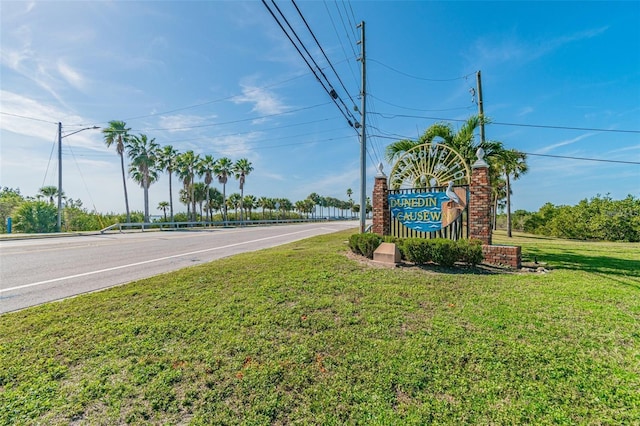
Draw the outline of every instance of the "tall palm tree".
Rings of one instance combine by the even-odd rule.
[[[215,161],[212,155],[205,155],[198,163],[196,167],[197,172],[200,177],[204,176],[206,205],[209,206],[210,202],[209,195],[209,187],[213,180],[214,169],[215,165]],[[207,220],[212,220],[208,216]]]
[[[526,163],[526,154],[512,149],[502,151],[498,159],[499,168],[503,174],[505,179],[506,206],[507,212],[507,236],[512,238],[511,206],[510,198],[511,194],[511,177],[515,180],[519,179],[524,174],[528,172],[528,166]]]
[[[128,132],[132,129],[126,127],[126,123],[123,121],[113,120],[109,122],[109,126],[103,129],[102,132],[104,136],[104,141],[107,147],[115,145],[117,154],[120,156],[121,164],[122,177],[126,210],[126,214],[127,222],[130,223],[130,214],[126,184],[126,179],[124,159],[125,148],[130,136]]]
[[[431,126],[416,140],[412,140],[406,139],[394,142],[387,146],[385,154],[387,160],[391,162],[397,159],[403,154],[409,150],[419,145],[435,142],[445,145],[459,153],[465,160],[469,167],[475,162],[477,149],[481,147],[485,152],[486,157],[490,162],[503,148],[501,142],[494,141],[476,142],[474,134],[481,124],[483,119],[477,115],[473,115],[467,119],[457,131],[448,123],[436,123]],[[485,119],[485,123],[489,122]]]
[[[223,221],[227,222],[227,214],[226,191],[226,184],[228,180],[228,176],[232,175],[233,171],[233,164],[232,160],[226,157],[218,159],[215,163],[214,172],[219,182],[223,187]]]
[[[243,219],[243,197],[244,197],[243,193],[246,176],[248,176],[253,170],[252,164],[245,158],[237,160],[233,167],[234,177],[239,180],[240,196],[240,208],[241,222]]]
[[[175,170],[176,166],[176,159],[179,154],[171,145],[165,145],[159,153],[158,161],[158,165],[160,169],[167,172],[169,176],[169,199],[170,217],[170,221],[173,222],[174,220],[173,198],[172,193],[172,175]]]
[[[170,206],[170,203],[166,201],[162,201],[160,202],[159,203],[157,209],[163,211],[164,220],[166,223],[167,219],[167,210]]]
[[[143,189],[144,197],[144,223],[149,222],[149,202],[148,191],[151,184],[157,180],[158,176],[158,171],[157,160],[160,147],[155,141],[155,138],[149,139],[145,133],[138,136],[134,135],[131,136],[126,147],[128,156],[131,160],[130,169],[130,173]]]
[[[183,188],[186,192],[187,197],[191,204],[191,220],[195,222],[196,212],[195,183],[195,169],[200,159],[200,156],[196,154],[191,150],[190,150],[178,155],[176,163],[177,166],[176,171],[178,175],[183,183]]]

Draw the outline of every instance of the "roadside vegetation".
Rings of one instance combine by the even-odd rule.
[[[549,273],[492,273],[479,267],[453,271],[436,267],[376,267],[347,255],[350,231],[308,239],[277,248],[236,256],[107,290],[0,316],[0,424],[453,424],[637,424],[640,414],[640,303],[640,250],[636,243],[580,242],[514,233],[513,239],[497,232],[494,242],[523,245],[524,260],[544,264]]]
[[[240,193],[232,193],[226,199],[226,211],[222,201],[222,194],[215,188],[209,188],[209,199],[207,203],[204,183],[195,182],[196,215],[189,212],[180,212],[170,215],[170,203],[164,200],[157,205],[158,217],[151,219],[151,223],[162,222],[212,222],[248,220],[302,219],[309,218],[338,217],[350,218],[356,217],[359,212],[359,205],[352,202],[329,197],[324,197],[312,192],[306,199],[294,202],[284,198],[257,197],[253,195],[245,195],[241,197]],[[23,196],[19,189],[5,187],[0,189],[0,234],[7,232],[7,219],[12,217],[12,233],[43,233],[56,232],[57,220],[56,187],[43,187],[36,196]],[[101,213],[87,209],[79,199],[74,200],[63,195],[63,205],[61,219],[61,232],[88,231],[97,231],[117,223],[139,223],[146,222],[144,212],[130,210],[128,218],[126,213]],[[190,203],[189,198],[180,198],[185,204]],[[370,201],[367,199],[367,212],[371,211]],[[346,195],[351,196],[352,192],[349,188]],[[50,196],[42,193],[53,193]]]

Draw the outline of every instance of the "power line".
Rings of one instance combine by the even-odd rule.
[[[309,32],[312,36],[317,45],[330,67],[333,71],[342,87],[349,98],[355,106],[355,102],[349,93],[342,80],[337,72],[335,68],[329,59],[314,33],[310,27],[307,21],[301,12],[294,0],[291,0],[293,4],[299,15],[303,21]],[[347,109],[346,105],[342,104],[346,107]]]
[[[0,112],[0,114],[16,117],[30,120],[42,122],[50,124],[54,124],[56,125],[59,123],[46,120],[33,117],[26,116],[5,112]]]
[[[380,61],[374,59],[368,58],[369,61],[377,63],[395,72],[405,76],[411,78],[424,81],[437,82],[447,82],[459,80],[466,79],[471,76],[477,74],[474,72],[458,77],[445,79],[440,79],[428,78],[412,75],[399,70],[388,65]]]
[[[531,153],[518,150],[516,152],[527,155],[534,156],[550,157],[553,158],[568,159],[586,161],[590,161],[610,163],[627,164],[636,165],[640,165],[640,162],[617,160],[604,159],[581,157],[556,155]],[[374,135],[384,139],[391,139],[396,140],[399,138],[395,137],[382,135]],[[401,139],[412,139],[409,137],[401,137]]]
[[[323,72],[295,31],[290,24],[280,9],[273,0],[272,3],[297,40],[300,45],[305,51],[318,70],[322,75],[329,86],[331,90],[327,89],[324,82],[320,78],[305,56],[289,34],[273,11],[266,2],[265,0],[261,0],[263,4],[290,41],[296,50],[305,62],[325,91],[336,105],[350,125],[350,126],[355,128],[352,119],[357,122],[346,106],[344,111],[337,102],[336,99],[340,99],[344,106],[344,103],[333,88]]]
[[[640,134],[640,130],[605,129],[599,128],[587,128],[581,127],[561,126],[530,124],[515,123],[497,122],[491,121],[486,124],[496,125],[522,127],[545,128],[551,129],[570,130],[590,131],[614,133],[625,133]],[[467,119],[460,119],[436,117],[421,116],[402,114],[388,114],[376,112],[371,112],[371,114],[376,114],[386,119],[401,118],[415,118],[442,121],[467,122]]]
[[[626,161],[618,160],[600,159],[580,157],[566,156],[553,155],[547,154],[541,154],[521,152],[523,154],[534,156],[548,157],[555,158],[568,159],[588,161],[604,162],[609,163],[631,164],[636,165],[640,165],[640,162]]]
[[[252,121],[261,119],[274,117],[315,108],[329,104],[331,102],[326,102],[324,103],[318,104],[306,107],[303,107],[286,111],[279,113],[270,114],[256,117],[253,117],[224,122],[189,126],[185,127],[167,128],[157,128],[137,129],[140,131],[162,131],[189,130],[199,128],[218,126],[222,125],[239,123],[248,121]]]
[[[370,97],[374,98],[383,103],[392,106],[403,109],[415,111],[432,112],[441,112],[461,110],[468,110],[474,107],[472,106],[460,107],[441,109],[422,109],[406,107],[391,103],[373,95],[369,94]]]

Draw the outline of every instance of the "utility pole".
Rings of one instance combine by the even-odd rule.
[[[57,232],[61,232],[62,201],[62,193],[63,195],[62,186],[62,138],[87,130],[95,129],[99,129],[99,126],[85,127],[87,128],[80,129],[63,136],[62,133],[62,123],[58,121],[58,201],[57,228]]]
[[[361,138],[360,157],[361,177],[360,200],[360,233],[364,233],[366,226],[366,149],[366,71],[365,48],[365,23],[363,20],[358,26],[361,30],[361,39],[359,43],[361,46],[361,56],[359,59],[362,63],[361,102],[361,130],[360,134]]]
[[[485,140],[485,129],[484,124],[485,124],[483,108],[482,86],[481,79],[481,72],[480,69],[477,73],[477,79],[478,101],[478,105],[480,121],[480,135],[481,145],[484,146]]]
[[[62,202],[62,123],[58,121],[58,195],[57,218],[57,232],[61,232],[61,224]]]

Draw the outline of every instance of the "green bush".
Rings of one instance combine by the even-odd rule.
[[[457,241],[458,261],[466,263],[472,265],[477,265],[483,261],[482,246],[482,241],[475,239],[471,239],[469,240],[461,240]]]
[[[354,253],[359,254],[368,258],[372,259],[374,251],[378,248],[382,241],[382,237],[376,234],[368,233],[363,234],[353,234],[349,239],[349,246]]]
[[[432,261],[433,259],[433,240],[414,238],[410,238],[404,240],[401,246],[401,251],[407,260],[415,263],[419,265],[423,265]]]
[[[385,241],[395,243],[398,247],[402,255],[403,259],[414,263],[418,265],[424,265],[432,262],[444,266],[451,267],[457,262],[466,263],[472,265],[476,265],[482,262],[483,258],[482,251],[482,243],[478,240],[464,240],[454,241],[446,239],[427,239],[415,238],[399,239],[391,237],[385,237]]]
[[[458,254],[459,252],[457,248],[456,242],[446,239],[433,239],[432,260],[439,265],[449,267],[453,266],[458,259]]]

